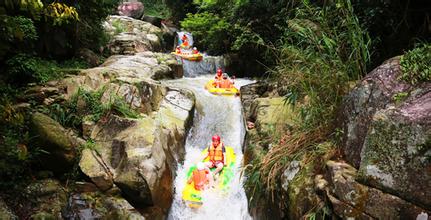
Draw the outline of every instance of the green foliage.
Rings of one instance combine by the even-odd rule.
[[[300,107],[304,128],[315,128],[321,126],[328,126],[334,118],[335,110],[348,90],[350,81],[358,79],[367,72],[365,67],[369,59],[368,47],[370,43],[369,38],[363,31],[354,15],[349,1],[336,1],[338,3],[321,8],[315,5],[305,3],[296,9],[294,17],[288,20],[288,27],[285,31],[283,39],[283,45],[279,51],[279,61],[275,71],[275,77],[282,79],[282,84],[286,91],[286,102],[293,105],[298,101],[304,102]],[[335,18],[343,20],[343,22],[334,22]]]
[[[13,48],[17,49],[24,46],[29,44],[26,42],[32,42],[38,38],[37,32],[33,22],[31,19],[20,16],[12,16],[0,15],[0,61],[7,52]]]
[[[82,47],[91,49],[94,51],[99,51],[100,48],[105,46],[109,39],[102,26],[102,23],[108,15],[114,14],[114,10],[120,1],[118,0],[89,0],[87,1],[80,1],[77,6],[78,12],[80,19],[77,25],[77,30],[76,37],[79,43],[79,47]]]
[[[118,34],[126,31],[126,29],[121,21],[122,20],[114,20],[112,23],[112,25],[115,29],[115,34]]]
[[[154,16],[167,19],[167,18],[171,17],[172,14],[170,10],[164,2],[165,1],[159,0],[139,0],[143,3],[145,10],[145,14],[147,15]]]
[[[96,91],[87,91],[81,88],[79,88],[77,93],[68,101],[60,104],[53,104],[47,109],[42,110],[45,113],[65,127],[70,127],[80,130],[82,121],[84,117],[92,121],[96,122],[112,113],[120,115],[124,117],[133,118],[140,118],[139,112],[131,108],[129,104],[125,102],[123,98],[113,95],[112,94],[106,102],[102,102],[102,97],[107,89],[103,88]]]
[[[0,190],[13,190],[21,184],[29,179],[32,168],[39,155],[43,153],[43,151],[37,148],[31,147],[31,138],[28,132],[28,120],[26,112],[17,109],[11,99],[9,93],[1,93],[0,100],[0,177],[2,181],[0,181]],[[16,93],[18,91],[9,90],[10,92]]]
[[[19,79],[33,79],[39,82],[46,82],[52,79],[58,78],[60,73],[55,62],[51,61],[47,61],[40,58],[24,54],[17,54],[6,62],[8,68],[8,72],[12,78]]]
[[[203,12],[204,13],[191,14],[187,14],[187,18],[182,21],[181,24],[182,28],[192,31],[195,38],[200,40],[198,44],[205,45],[209,53],[218,53],[221,51],[225,51],[228,46],[227,41],[228,43],[229,30],[231,27],[227,21],[213,13]]]
[[[396,93],[392,98],[394,102],[395,100],[395,103],[399,103],[405,100],[409,95],[409,93],[407,92],[398,92],[400,93]]]
[[[409,51],[401,57],[400,63],[402,72],[401,79],[413,85],[422,82],[426,82],[431,80],[431,44],[423,44]]]

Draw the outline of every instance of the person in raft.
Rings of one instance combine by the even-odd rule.
[[[200,162],[197,164],[197,168],[192,172],[192,176],[190,178],[187,183],[190,184],[193,182],[194,182],[194,188],[199,191],[206,189],[207,187],[212,185],[213,179],[211,174],[209,168],[206,167],[204,163]]]
[[[219,69],[218,67],[216,74],[214,82],[212,83],[213,87],[218,88],[219,88],[220,83],[223,79],[223,72],[220,67]]]
[[[182,43],[181,45],[184,47],[188,47],[189,45],[188,40],[188,36],[187,38],[186,34],[183,34],[182,39],[181,37]]]
[[[180,46],[177,46],[175,51],[176,52],[174,53],[181,54],[181,50]]]
[[[208,151],[205,157],[204,156],[204,160],[208,157],[209,157],[209,161],[204,164],[209,168],[214,168],[215,166],[216,170],[212,173],[215,175],[219,173],[223,168],[226,164],[225,148],[223,142],[222,144],[220,136],[216,135],[215,134],[212,138],[212,142],[210,146],[208,147]]]
[[[192,52],[192,54],[199,54],[199,52],[196,47],[193,47]]]
[[[223,78],[219,83],[218,87],[221,88],[226,88],[224,89],[233,88],[233,84],[235,84],[228,78],[227,74],[223,74]]]

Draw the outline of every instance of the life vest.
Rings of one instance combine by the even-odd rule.
[[[177,54],[181,54],[181,50],[178,48],[177,47],[176,52]]]
[[[216,149],[213,145],[213,144],[210,145],[209,150],[209,155],[210,161],[215,162],[223,162],[224,157],[223,156],[223,150],[224,146],[222,142],[220,142]]]
[[[208,184],[209,181],[207,177],[208,171],[206,170],[197,170],[197,169],[193,171],[193,176],[194,186],[196,190],[203,190],[205,185]]]
[[[218,76],[217,74],[215,77],[215,80],[222,80],[223,79],[223,75]]]
[[[224,79],[222,80],[221,80],[220,84],[220,88],[231,88],[231,83],[229,79]]]
[[[193,50],[192,53],[194,54],[198,54],[200,52],[197,50]]]

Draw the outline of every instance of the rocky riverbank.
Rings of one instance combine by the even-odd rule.
[[[400,71],[399,56],[385,62],[362,79],[345,98],[341,107],[338,124],[341,141],[337,146],[324,147],[333,143],[322,143],[322,149],[335,149],[335,153],[330,151],[323,156],[324,167],[316,167],[314,162],[304,162],[305,158],[288,161],[285,170],[278,180],[278,194],[272,197],[257,197],[250,187],[247,192],[249,199],[251,212],[256,219],[298,219],[320,211],[340,218],[377,219],[430,219],[431,180],[430,166],[431,114],[430,83],[422,83],[414,87],[398,79]],[[262,158],[271,147],[267,134],[277,137],[288,131],[298,113],[285,106],[276,83],[262,82],[246,86],[240,90],[248,129],[245,144],[246,165],[259,166],[253,162]],[[249,183],[253,183],[253,177],[249,170]]]

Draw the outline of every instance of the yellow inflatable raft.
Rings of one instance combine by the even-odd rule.
[[[171,52],[171,54],[175,55],[187,60],[194,61],[201,61],[203,57],[201,53],[196,54],[182,53]]]
[[[236,156],[232,147],[225,146],[226,165],[220,173],[219,176],[215,182],[217,185],[215,186],[217,190],[220,190],[220,193],[228,192],[230,184],[233,179],[234,175],[234,168],[236,160]],[[199,208],[202,204],[201,191],[196,190],[193,182],[190,184],[186,184],[186,185],[182,193],[182,199],[189,207],[194,208]],[[187,175],[186,181],[191,177],[192,173],[196,168],[196,165],[189,168]],[[202,151],[202,155],[206,154],[208,151],[207,147]],[[208,157],[205,162],[209,160]],[[210,169],[213,171],[215,168]]]
[[[207,82],[205,86],[205,90],[206,88],[210,93],[218,95],[230,96],[235,95],[235,96],[239,96],[239,91],[236,87],[228,88],[218,88],[214,87],[214,80],[211,80]]]

